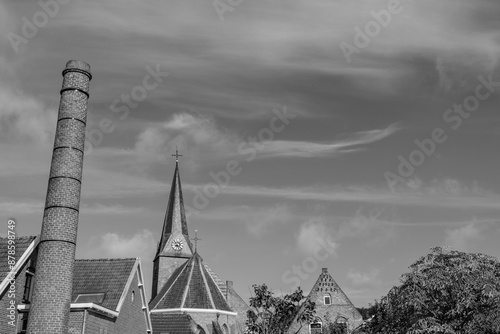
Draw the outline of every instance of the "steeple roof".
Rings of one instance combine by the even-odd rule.
[[[170,247],[166,247],[171,236],[176,238],[182,236],[188,246],[182,251],[182,255],[188,257],[192,255],[193,251],[188,232],[187,223],[183,199],[181,183],[178,162],[176,160],[176,164],[169,197],[168,205],[164,221],[162,233],[155,258],[161,255],[173,255]],[[174,254],[177,256],[180,254]]]
[[[187,262],[177,269],[159,293],[150,303],[150,309],[159,311],[180,310],[189,312],[190,309],[194,311],[198,309],[213,310],[213,312],[223,312],[236,315],[236,313],[230,308],[216,283],[208,271],[203,263],[203,259],[196,252]]]

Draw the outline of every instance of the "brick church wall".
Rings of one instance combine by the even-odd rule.
[[[246,303],[236,292],[233,287],[233,281],[227,281],[226,284],[227,289],[226,290],[226,299],[229,305],[234,311],[238,313],[237,317],[235,319],[229,328],[230,328],[230,332],[236,334],[243,333],[246,326],[247,312],[249,310],[249,306]]]

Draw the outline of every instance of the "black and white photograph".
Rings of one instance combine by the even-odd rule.
[[[500,87],[500,0],[167,0],[0,0],[0,334],[500,334]]]

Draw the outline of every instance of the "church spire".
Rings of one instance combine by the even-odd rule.
[[[176,154],[172,156],[176,157],[176,164],[169,197],[168,205],[164,221],[162,233],[158,247],[158,249],[155,257],[162,256],[189,257],[193,254],[192,246],[189,237],[183,199],[181,184],[178,161],[181,156],[176,149]]]

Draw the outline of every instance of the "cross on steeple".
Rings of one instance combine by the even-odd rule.
[[[183,156],[181,155],[180,154],[179,156],[178,151],[176,147],[176,154],[172,154],[171,156],[176,157],[176,163],[178,163],[178,158]]]
[[[197,231],[199,230],[195,230],[195,238],[192,238],[193,241],[194,239],[195,245],[195,254],[197,251],[197,241],[201,240],[201,239],[197,237]]]

